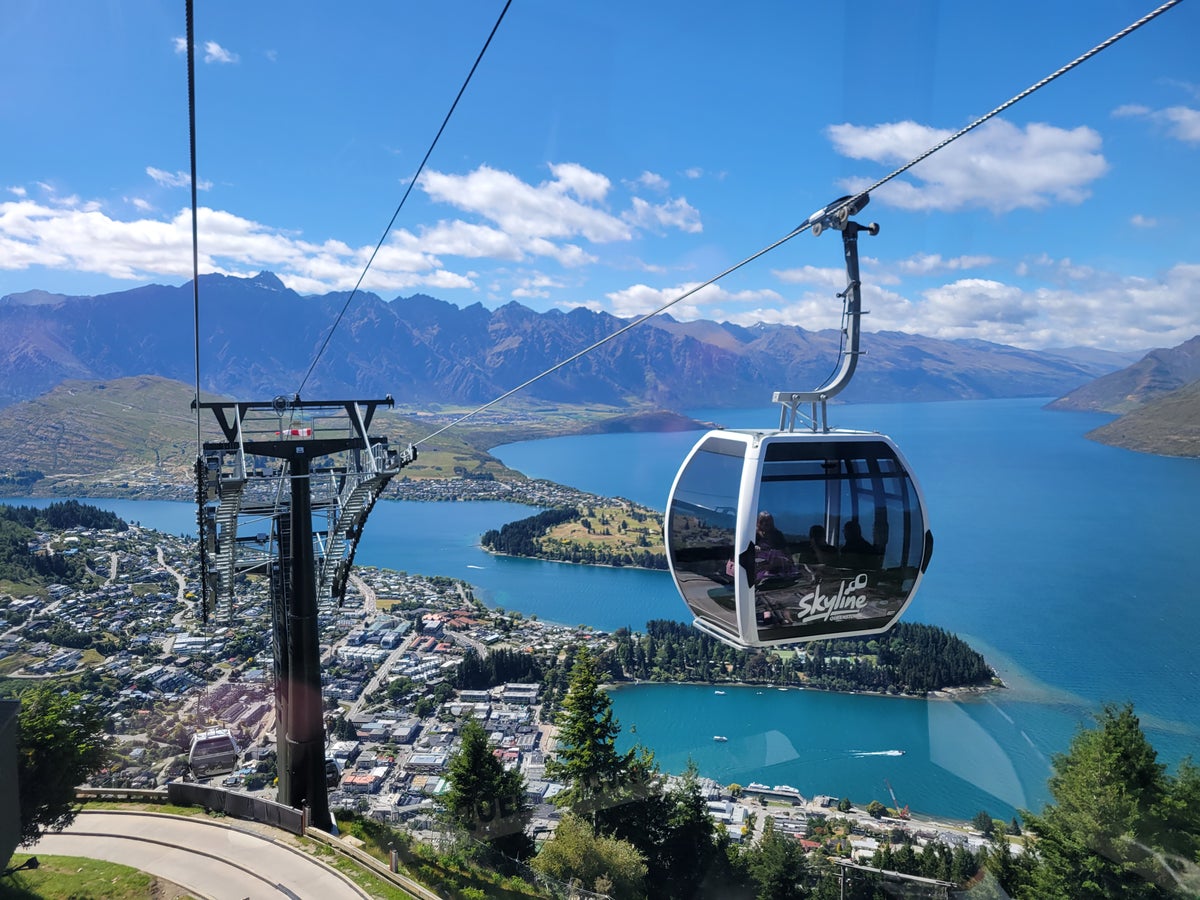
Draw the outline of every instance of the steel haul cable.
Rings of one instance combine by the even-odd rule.
[[[497,20],[451,105],[426,153],[409,183],[392,217],[366,263],[362,272],[316,354],[295,395],[300,395],[313,371],[320,360],[371,266],[399,215],[413,188],[417,183],[427,163],[482,60],[509,8],[513,0],[507,0]]]

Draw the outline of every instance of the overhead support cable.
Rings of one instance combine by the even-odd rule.
[[[416,171],[409,183],[394,213],[366,263],[357,281],[316,354],[296,392],[296,396],[300,396],[307,382],[324,353],[375,259],[413,189],[416,185],[427,163],[473,77],[500,26],[513,0],[507,0],[496,22],[465,79]]]
[[[194,477],[196,488],[197,520],[200,572],[200,612],[202,621],[207,627],[209,601],[205,523],[203,512],[206,486],[205,461],[203,450],[201,418],[200,323],[198,234],[198,208],[195,91],[195,52],[193,0],[185,0],[188,113],[192,249],[194,354],[196,455],[194,463]]]
[[[424,443],[523,390],[660,314],[784,244],[805,231],[829,220],[840,212],[857,206],[863,198],[1007,109],[1034,93],[1182,2],[1182,0],[1168,0],[1160,6],[1073,60],[1014,96],[856,194],[842,198],[815,213],[786,235],[702,283],[684,292],[575,354],[563,360],[479,407],[455,419],[441,428],[414,442],[414,446]]]

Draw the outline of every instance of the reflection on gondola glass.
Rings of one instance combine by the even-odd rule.
[[[682,468],[671,495],[667,524],[669,561],[678,587],[699,628],[737,646],[757,646],[887,630],[910,602],[933,548],[918,488],[895,446],[883,435],[841,432],[809,433],[711,432],[701,439]]]
[[[666,523],[669,562],[681,595],[697,619],[710,623],[733,639],[738,633],[732,576],[738,501],[746,443],[708,434],[697,446],[679,474],[672,492]]]

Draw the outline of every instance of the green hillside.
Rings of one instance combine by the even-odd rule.
[[[1141,452],[1180,457],[1200,457],[1200,380],[1137,408],[1115,420],[1088,433],[1088,437],[1099,442]]]
[[[140,376],[104,382],[67,381],[41,397],[0,409],[0,494],[25,495],[192,498],[192,467],[196,453],[196,420],[191,408],[192,386],[156,376]],[[523,479],[523,474],[508,469],[487,450],[504,443],[572,433],[697,427],[697,423],[671,413],[637,413],[600,406],[563,406],[515,400],[474,417],[419,445],[418,461],[403,471],[411,479],[448,478],[463,474],[486,475],[500,479]],[[421,441],[472,409],[436,405],[431,408],[378,411],[372,433],[387,435],[395,446]],[[202,440],[220,440],[213,416],[206,412],[201,418]]]

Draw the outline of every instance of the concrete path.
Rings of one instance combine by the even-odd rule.
[[[205,898],[264,900],[321,898],[325,900],[358,899],[370,896],[342,875],[292,846],[236,825],[218,824],[206,819],[155,814],[109,811],[82,811],[71,827],[59,834],[47,834],[30,850],[34,854],[78,856],[120,863],[157,875]]]

